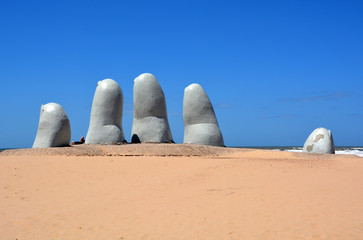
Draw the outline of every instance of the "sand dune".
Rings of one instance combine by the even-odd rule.
[[[355,156],[324,155],[280,152],[261,150],[244,150],[176,144],[142,144],[138,145],[104,146],[80,146],[62,149],[24,150],[13,150],[0,153],[0,239],[63,239],[244,239],[363,239],[363,159]]]

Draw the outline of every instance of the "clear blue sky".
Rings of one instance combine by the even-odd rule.
[[[77,140],[87,133],[93,95],[98,81],[107,78],[112,78],[120,84],[124,94],[124,106],[123,127],[126,139],[130,141],[133,113],[133,80],[141,73],[149,72],[154,74],[164,90],[172,133],[175,141],[179,143],[183,141],[182,101],[184,88],[195,82],[202,85],[211,99],[227,146],[246,146],[303,145],[309,134],[317,127],[325,127],[332,130],[336,145],[363,145],[363,1],[259,1],[246,1],[1,1],[0,6],[0,112],[0,148],[13,147],[31,147],[36,134],[39,118],[40,106],[49,102],[56,102],[62,105],[70,118],[72,131],[72,140]]]

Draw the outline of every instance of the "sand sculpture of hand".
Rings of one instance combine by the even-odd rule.
[[[184,93],[183,108],[184,130],[184,143],[188,143],[205,145],[220,146],[224,146],[224,142],[215,114],[214,110],[209,98],[203,88],[198,84],[194,83],[185,88]]]
[[[86,137],[85,144],[110,144],[124,142],[125,140],[122,125],[123,101],[123,94],[121,89],[118,83],[111,79],[106,79],[98,82],[93,101],[92,106],[89,128]]]
[[[40,148],[55,147],[68,146],[70,142],[71,138],[71,131],[70,122],[68,117],[65,111],[62,106],[56,103],[47,103],[49,104],[42,105],[41,108],[38,128],[35,140],[33,144],[33,148]]]
[[[160,143],[166,143],[173,142],[172,136],[168,120],[166,104],[164,93],[156,78],[151,73],[143,73],[134,80],[134,114],[131,137],[131,143],[138,143],[149,142]]]
[[[325,128],[317,128],[310,134],[305,143],[303,148],[303,152],[314,153],[325,153],[334,154],[335,152],[335,148],[333,138],[330,130],[328,130]]]

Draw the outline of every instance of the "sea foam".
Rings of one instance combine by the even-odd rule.
[[[355,155],[361,157],[363,157],[363,147],[336,147],[335,154],[345,154]],[[295,148],[288,149],[284,149],[284,151],[293,152],[302,152],[302,147],[293,147]]]

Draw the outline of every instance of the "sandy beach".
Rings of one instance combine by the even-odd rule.
[[[322,155],[246,149],[235,149],[177,144],[147,144],[129,145],[114,146],[79,146],[66,148],[9,150],[0,153],[0,239],[8,240],[77,239],[229,239],[344,239],[357,240],[363,237],[363,159],[352,155]]]

